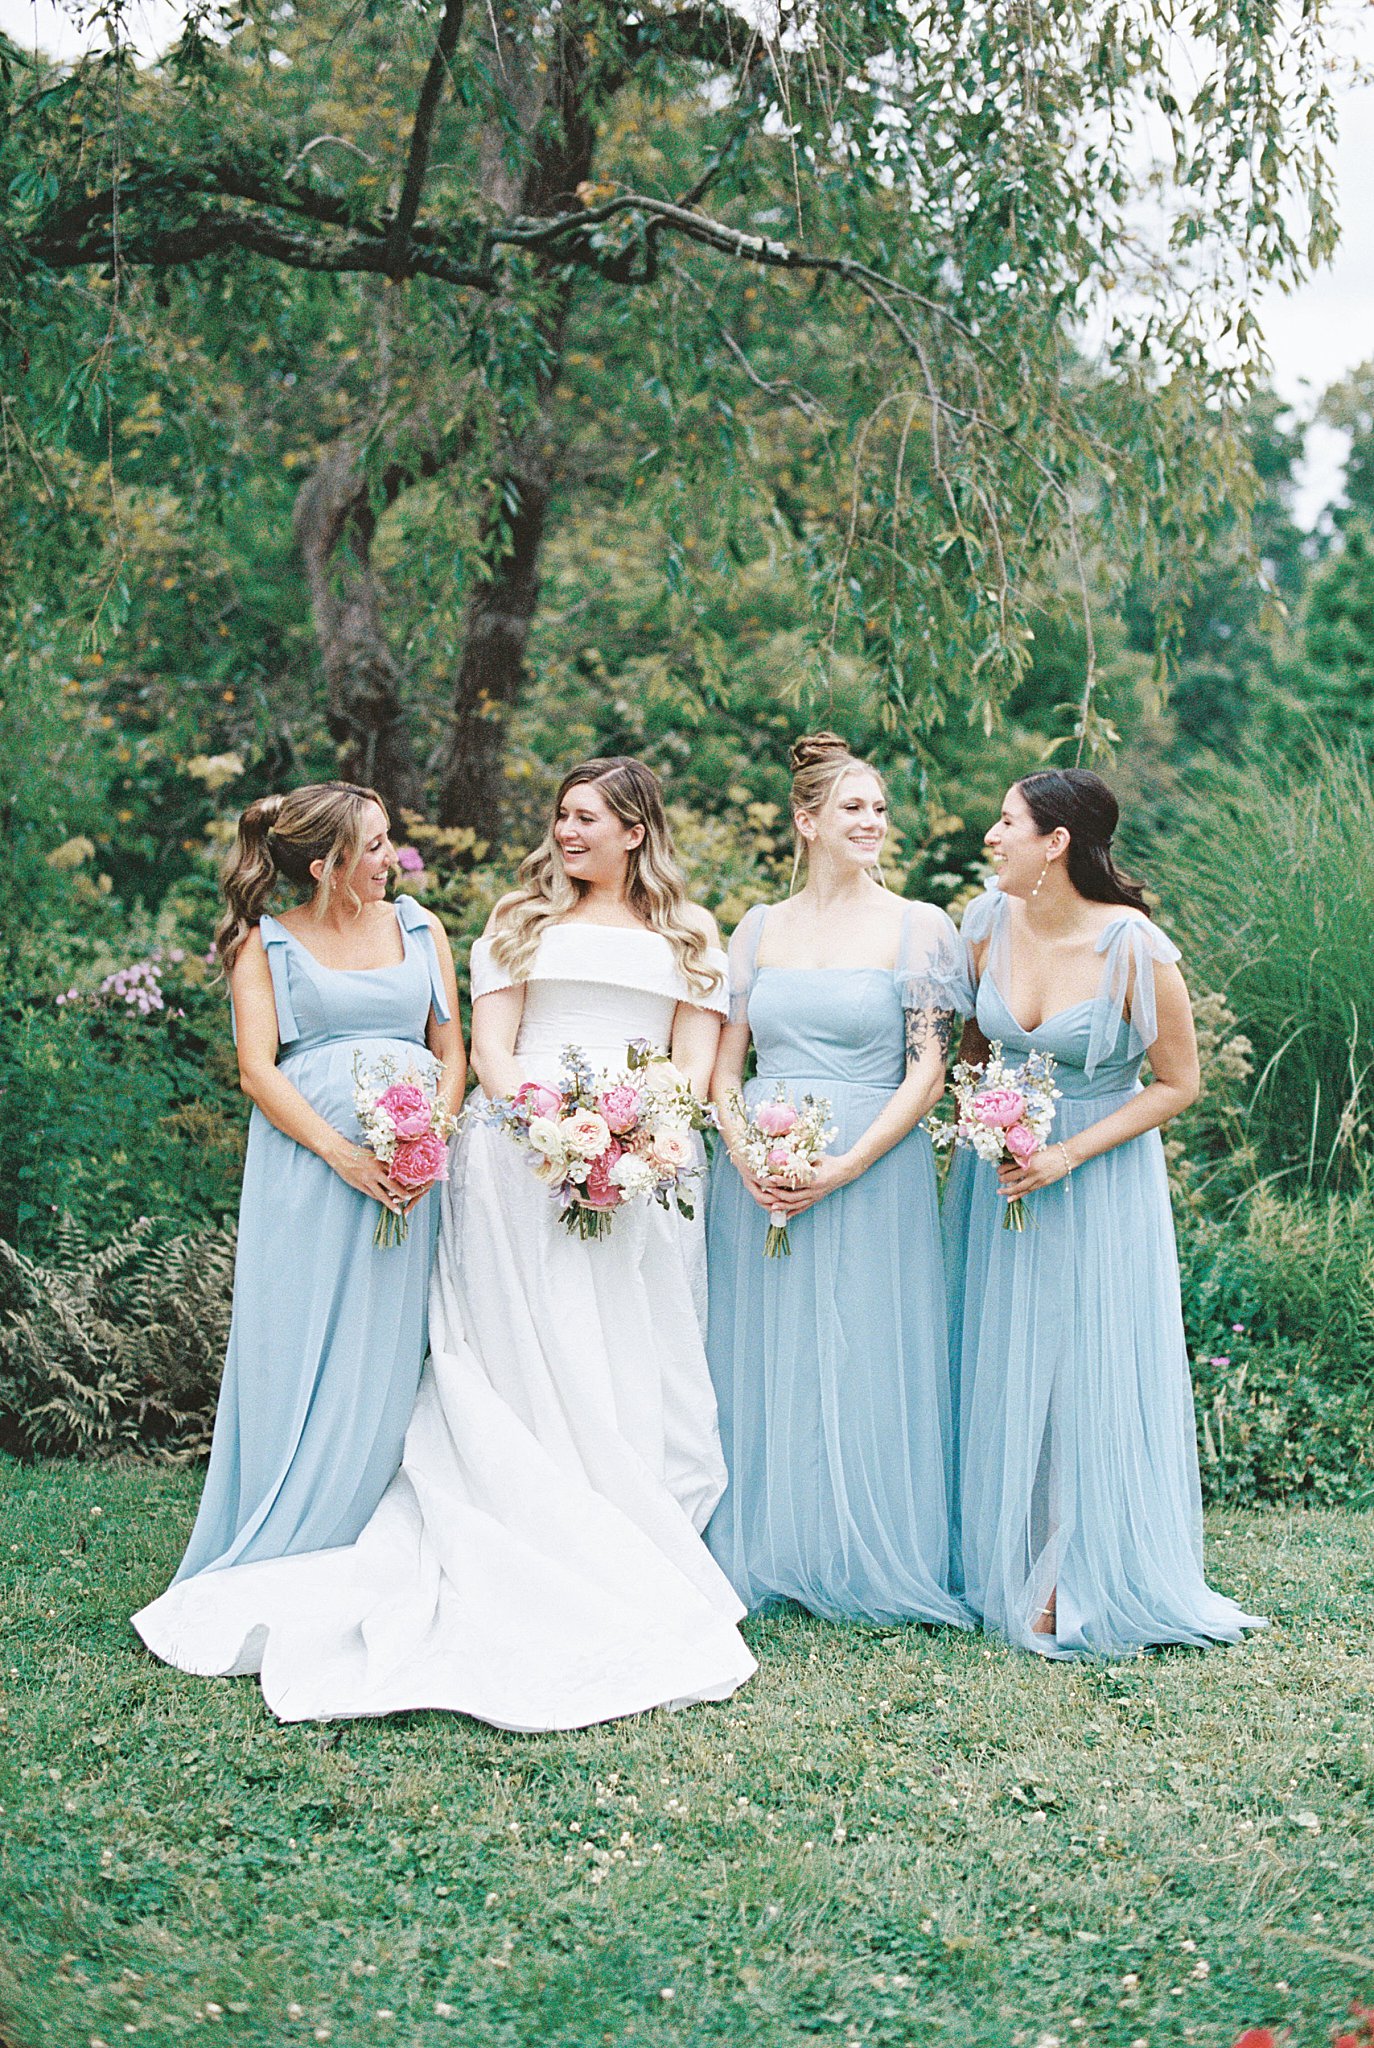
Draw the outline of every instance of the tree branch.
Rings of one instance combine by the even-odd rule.
[[[386,249],[392,277],[405,276],[404,253],[416,217],[429,158],[433,129],[453,53],[462,27],[466,0],[446,0],[437,40],[425,76],[413,124],[406,173],[398,206],[387,234]]]

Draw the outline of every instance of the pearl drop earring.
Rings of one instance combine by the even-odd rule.
[[[1047,855],[1040,875],[1030,894],[1032,900],[1038,896],[1044,881],[1048,874],[1052,861],[1052,855]]]

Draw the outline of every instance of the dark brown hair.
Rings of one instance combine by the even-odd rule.
[[[1119,818],[1119,805],[1109,786],[1094,772],[1077,768],[1039,770],[1019,780],[1015,786],[1026,802],[1039,833],[1043,836],[1062,826],[1070,835],[1066,861],[1068,878],[1079,894],[1091,901],[1125,904],[1150,914],[1142,886],[1119,873],[1110,850]]]

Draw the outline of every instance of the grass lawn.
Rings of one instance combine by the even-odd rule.
[[[156,1665],[128,1630],[127,1613],[166,1583],[189,1527],[198,1475],[133,1465],[27,1468],[0,1461],[0,1659],[6,1736],[0,1768],[0,2036],[6,2048],[81,2048],[200,2040],[368,2048],[592,2048],[592,2044],[1047,2044],[1229,2044],[1246,2023],[1291,2027],[1294,2048],[1326,2043],[1353,1998],[1374,1998],[1374,1662],[1370,1655],[1374,1518],[1341,1513],[1219,1513],[1210,1527],[1212,1579],[1275,1619],[1271,1631],[1237,1650],[1169,1653],[1115,1667],[1050,1666],[956,1634],[839,1629],[791,1614],[750,1626],[761,1674],[733,1703],[566,1735],[514,1738],[444,1715],[282,1730],[268,1718],[253,1680],[196,1681]]]

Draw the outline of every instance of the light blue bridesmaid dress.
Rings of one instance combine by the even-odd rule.
[[[709,1547],[749,1608],[789,1599],[823,1617],[970,1624],[949,1586],[952,1424],[936,1183],[930,1139],[917,1127],[862,1175],[791,1222],[791,1257],[765,1259],[767,1220],[721,1147],[708,1191],[709,1359],[730,1481],[706,1533]],[[909,905],[897,969],[798,969],[756,964],[767,909],[757,905],[742,921],[730,949],[733,1014],[748,1014],[758,1073],[744,1090],[749,1104],[772,1097],[780,1080],[795,1103],[808,1093],[829,1098],[840,1153],[860,1138],[905,1076],[905,1011],[954,1009],[962,1000],[955,928],[933,905]]]
[[[232,1565],[351,1543],[362,1531],[398,1466],[425,1355],[427,1291],[439,1206],[432,1191],[412,1209],[408,1237],[391,1248],[372,1245],[379,1205],[345,1182],[315,1154],[282,1133],[255,1106],[250,1123],[240,1210],[232,1321],[207,1476],[197,1520],[176,1580]],[[377,970],[335,970],[324,965],[277,919],[264,915],[260,927],[274,987],[282,1074],[332,1126],[356,1140],[361,1136],[353,1105],[355,1053],[368,1063],[389,1052],[402,1065],[433,1073],[438,1065],[423,1042],[431,1010],[443,1021],[449,1015],[430,928],[421,907],[404,896],[395,905],[403,940],[403,961]]]
[[[986,1625],[1025,1649],[1051,1657],[1127,1655],[1152,1644],[1235,1642],[1258,1622],[1205,1582],[1196,1436],[1165,1158],[1159,1130],[1152,1130],[1076,1167],[1070,1176],[1026,1198],[1027,1229],[1020,1234],[1002,1227],[1005,1204],[994,1168],[961,1150],[952,1169],[945,1206],[951,1337],[960,1388],[960,1530],[964,1597]],[[1156,1038],[1155,964],[1178,960],[1178,951],[1156,926],[1135,914],[1112,919],[1097,942],[1103,968],[1098,993],[1024,1030],[1008,1007],[1008,900],[993,883],[965,912],[962,929],[973,979],[973,946],[988,946],[976,992],[977,1026],[1013,1062],[1034,1051],[1053,1055],[1060,1091],[1053,1136],[1070,1140],[1139,1093],[1142,1057]],[[1037,1635],[1031,1626],[1054,1594],[1057,1634]]]

